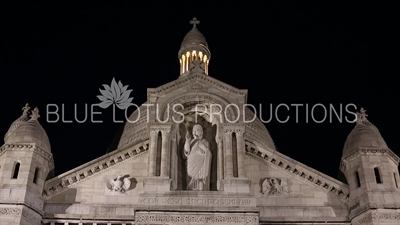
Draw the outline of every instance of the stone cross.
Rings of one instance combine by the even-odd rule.
[[[199,19],[198,21],[196,17],[194,17],[191,21],[190,19],[190,24],[193,24],[193,28],[196,28],[196,25],[200,23]]]

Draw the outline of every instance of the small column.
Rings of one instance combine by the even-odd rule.
[[[232,131],[225,131],[224,135],[225,147],[225,155],[224,159],[225,163],[225,178],[232,178],[233,176],[233,163],[232,144]]]
[[[236,130],[237,148],[237,157],[238,163],[237,161],[238,169],[238,177],[241,178],[245,178],[246,176],[244,166],[245,149],[244,132],[243,130],[238,130],[237,132]]]
[[[177,139],[175,131],[173,134],[173,137],[171,141],[171,162],[168,166],[170,170],[171,178],[173,182],[172,185],[172,190],[176,190],[177,188],[177,179],[178,181],[177,172]]]
[[[221,139],[220,138],[217,140],[218,152],[218,159],[217,163],[218,173],[217,172],[218,177],[217,177],[219,181],[218,184],[218,190],[222,190],[222,187],[221,182],[224,178],[224,167],[223,162],[224,164],[223,155],[223,144]]]
[[[149,167],[148,171],[149,171],[148,175],[151,176],[155,176],[156,174],[156,166],[157,148],[158,132],[159,131],[155,129],[151,129],[150,132],[150,137],[149,156]]]
[[[161,176],[164,177],[169,177],[168,162],[170,160],[169,138],[170,129],[169,128],[165,128],[161,130],[162,134],[162,140],[161,159]]]

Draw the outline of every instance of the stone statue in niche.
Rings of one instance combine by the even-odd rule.
[[[210,179],[211,163],[212,155],[210,149],[210,144],[207,140],[203,138],[203,127],[199,124],[194,124],[192,131],[193,137],[191,137],[189,132],[187,129],[186,136],[186,140],[184,146],[184,155],[187,160],[186,166],[188,178],[187,190],[209,191],[210,185]]]
[[[265,178],[260,180],[260,190],[261,194],[269,196],[270,195],[279,195],[287,193],[287,183],[285,180],[278,178]]]
[[[122,177],[120,174],[116,179],[111,179],[106,182],[106,187],[111,191],[124,193],[130,188],[131,184],[131,183],[130,179],[126,177]]]

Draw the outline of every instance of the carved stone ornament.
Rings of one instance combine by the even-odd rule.
[[[203,89],[203,86],[200,84],[194,84],[190,87],[194,90],[199,90]]]
[[[260,193],[267,196],[274,195],[281,195],[287,193],[288,193],[287,185],[287,181],[285,179],[279,178],[272,178],[266,177],[268,178],[261,179],[260,184]]]
[[[106,186],[108,190],[115,192],[119,192],[124,193],[130,188],[131,184],[131,183],[130,179],[125,176],[124,177],[120,175],[115,179],[111,179],[106,182]]]
[[[22,214],[22,210],[18,208],[0,208],[0,215],[20,215]]]
[[[225,214],[227,215],[219,214],[216,215],[212,214],[189,214],[179,215],[157,214],[158,213],[141,214],[139,213],[135,215],[135,222],[138,223],[152,224],[153,223],[163,223],[161,224],[167,223],[174,224],[172,223],[197,224],[243,224],[254,225],[259,224],[259,219],[257,215],[235,215]]]
[[[190,72],[205,73],[205,66],[204,62],[200,61],[195,60],[197,61],[192,61],[190,65]]]

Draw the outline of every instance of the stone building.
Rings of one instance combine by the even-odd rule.
[[[49,140],[38,120],[38,109],[30,110],[28,105],[24,107],[22,116],[11,124],[0,150],[0,225],[29,224],[69,225],[166,224],[337,224],[373,224],[400,225],[399,157],[391,151],[377,129],[367,118],[364,110],[359,111],[357,123],[345,142],[340,168],[346,179],[346,183],[332,178],[278,152],[268,131],[262,122],[257,119],[251,122],[241,122],[244,117],[253,119],[254,113],[246,107],[243,114],[226,105],[233,104],[243,107],[247,100],[247,90],[238,89],[209,76],[208,66],[211,56],[206,40],[196,27],[199,22],[193,19],[193,28],[184,38],[178,54],[180,65],[180,76],[175,80],[156,88],[148,88],[148,101],[130,116],[131,122],[126,122],[116,150],[76,168],[57,176],[53,176],[54,164]],[[159,111],[151,110],[146,114],[147,104],[158,105]],[[212,105],[218,105],[225,109],[223,116],[217,117],[219,110]],[[178,109],[169,106],[180,105]]]

